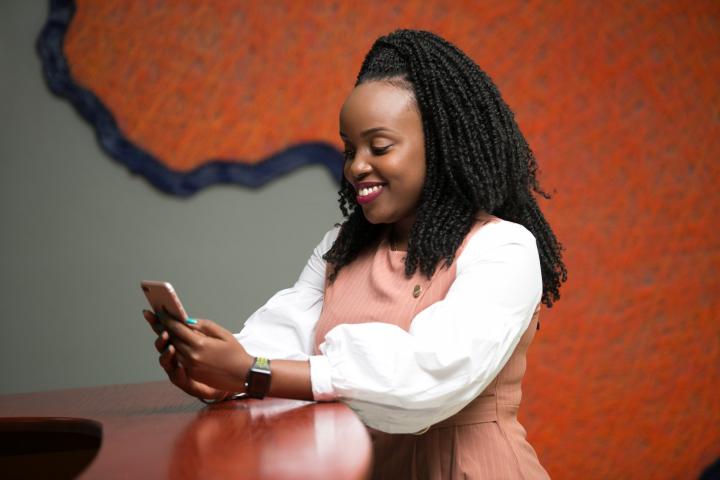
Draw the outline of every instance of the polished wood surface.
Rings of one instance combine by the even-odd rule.
[[[101,450],[80,478],[151,478],[196,479],[207,478],[288,479],[343,479],[366,478],[369,474],[371,459],[371,444],[366,428],[349,408],[340,403],[316,403],[270,398],[263,400],[238,400],[207,406],[183,393],[167,382],[149,383],[0,396],[0,423],[6,424],[30,421],[36,417],[55,417],[87,419],[102,425]]]

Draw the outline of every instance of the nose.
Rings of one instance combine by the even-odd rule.
[[[344,170],[346,179],[351,182],[357,182],[368,176],[372,171],[372,165],[367,160],[365,156],[359,152],[357,152],[354,157],[346,161]]]

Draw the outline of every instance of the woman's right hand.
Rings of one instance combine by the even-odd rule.
[[[188,375],[184,367],[178,363],[175,355],[176,351],[174,346],[169,341],[169,335],[161,323],[153,313],[147,310],[143,310],[143,316],[157,335],[155,342],[155,348],[160,353],[159,362],[167,374],[171,382],[186,393],[199,399],[212,400],[219,400],[225,398],[228,393],[192,379]]]

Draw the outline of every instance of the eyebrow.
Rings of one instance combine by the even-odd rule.
[[[393,133],[393,130],[390,129],[385,127],[375,127],[363,131],[360,135],[363,137],[366,137],[376,133],[382,132],[386,132]],[[340,131],[339,133],[340,137],[345,138],[347,138],[347,136],[344,132]]]

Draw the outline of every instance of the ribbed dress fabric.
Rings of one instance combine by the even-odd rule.
[[[549,477],[526,438],[526,431],[518,421],[517,414],[521,399],[521,382],[526,366],[526,353],[537,329],[539,304],[529,325],[504,368],[479,396],[458,413],[418,434],[389,434],[370,429],[374,453],[372,479],[545,479]],[[344,267],[334,283],[326,282],[323,310],[316,327],[315,353],[329,331],[337,325],[370,322],[392,323],[408,331],[414,315],[445,297],[456,276],[456,261],[447,268],[443,264],[429,280],[418,272],[409,280],[404,274],[404,259],[406,252],[391,250],[387,237],[383,237],[377,247],[369,250]],[[488,221],[476,223],[457,252],[456,259],[461,254],[470,237]]]

